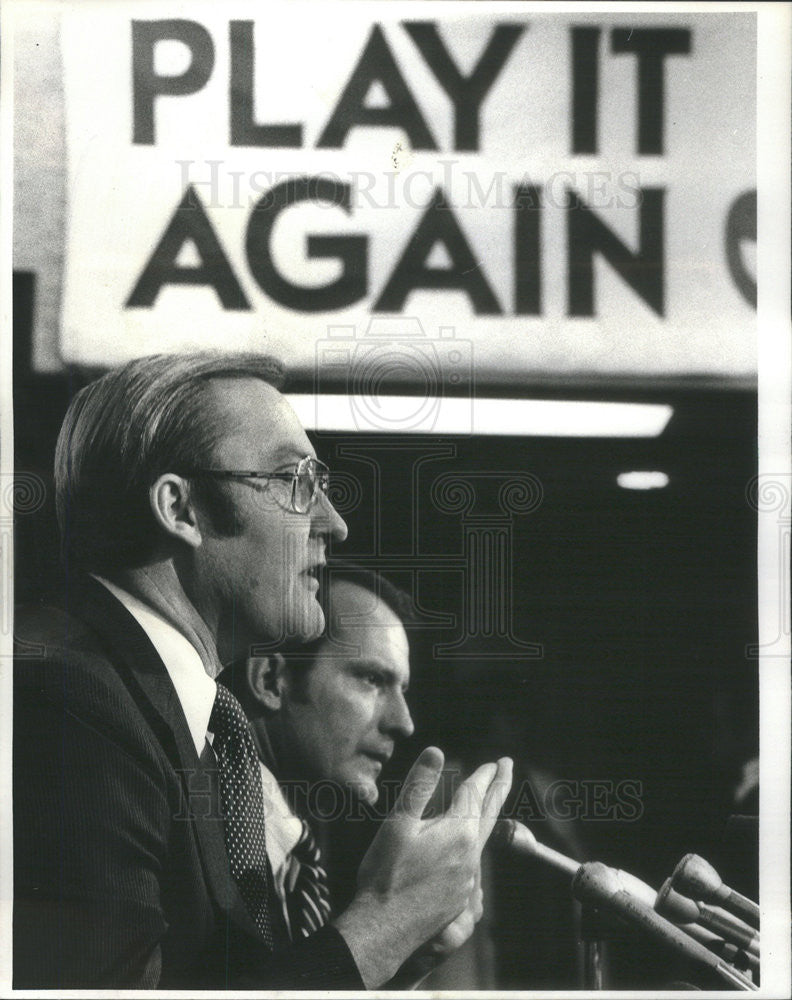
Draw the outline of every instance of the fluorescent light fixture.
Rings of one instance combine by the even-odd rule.
[[[673,413],[673,407],[663,404],[551,400],[445,398],[432,396],[289,394],[288,399],[306,429],[320,431],[399,434],[412,433],[514,436],[645,438],[660,436]]]
[[[617,476],[617,482],[620,487],[633,490],[645,490],[660,489],[665,487],[669,484],[669,479],[668,475],[660,471],[632,471],[622,473]]]

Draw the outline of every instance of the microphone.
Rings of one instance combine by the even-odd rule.
[[[518,853],[533,856],[570,876],[575,877],[582,864],[539,842],[531,831],[522,824],[512,819],[499,821],[496,831],[496,836],[504,846],[510,847]],[[649,906],[655,906],[656,891],[649,885],[630,873],[619,869],[610,869],[616,872],[622,887],[632,895],[640,899]]]
[[[677,923],[698,923],[733,942],[743,949],[759,957],[760,934],[737,917],[718,907],[712,907],[688,898],[675,890],[672,885],[672,879],[667,879],[658,893],[655,908],[661,915]]]
[[[573,878],[578,872],[582,864],[539,842],[531,831],[522,824],[512,819],[498,820],[494,834],[496,841],[505,847],[509,847],[517,853],[534,857]],[[655,906],[657,894],[651,886],[628,872],[618,869],[609,869],[615,872],[622,888],[651,908]],[[709,948],[718,948],[724,944],[720,937],[703,927],[695,923],[682,922],[680,926],[684,932]]]
[[[618,915],[631,924],[639,926],[684,957],[707,967],[732,985],[744,990],[757,991],[758,987],[735,969],[723,962],[705,946],[696,941],[623,888],[615,871],[600,862],[592,862],[581,865],[573,880],[572,889],[574,896],[583,903],[595,905]]]
[[[746,897],[725,885],[717,872],[706,860],[695,854],[687,854],[678,864],[671,877],[672,887],[693,898],[707,903],[720,904],[735,913],[754,927],[759,928],[760,911],[758,905]]]
[[[504,846],[512,848],[518,853],[534,856],[539,859],[570,876],[574,876],[580,867],[580,863],[540,843],[529,829],[521,823],[511,819],[498,820],[495,831],[496,839]]]

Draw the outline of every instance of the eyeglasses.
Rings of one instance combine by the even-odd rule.
[[[328,495],[330,470],[324,463],[311,456],[304,456],[291,471],[270,472],[206,469],[193,469],[190,474],[208,476],[215,478],[246,480],[247,479],[292,481],[291,497],[292,510],[297,513],[306,514],[315,503],[320,493]]]

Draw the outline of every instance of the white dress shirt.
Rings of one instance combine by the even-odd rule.
[[[276,892],[280,901],[286,925],[291,934],[290,922],[286,903],[287,895],[294,887],[300,865],[292,853],[302,834],[302,822],[291,810],[284,797],[276,778],[264,764],[260,763],[263,790],[264,810],[266,825],[266,848],[273,874]]]
[[[208,728],[216,694],[216,682],[207,674],[199,653],[188,639],[159,614],[136,597],[103,577],[95,576],[126,608],[145,632],[160,657],[173,684],[199,758],[212,735]],[[302,833],[302,823],[291,811],[273,774],[262,762],[260,766],[266,826],[266,848],[287,928],[290,926],[286,904],[287,892],[293,889],[300,863],[291,855]]]

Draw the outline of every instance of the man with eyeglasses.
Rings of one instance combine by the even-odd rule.
[[[294,413],[279,391],[279,366],[259,356],[198,354],[142,358],[108,374],[77,393],[66,416],[56,450],[55,489],[65,571],[63,598],[17,612],[14,721],[14,986],[18,988],[377,988],[390,979],[409,956],[444,933],[471,903],[480,854],[510,784],[510,761],[482,766],[464,783],[450,813],[430,821],[420,819],[443,766],[441,751],[428,747],[415,762],[396,805],[361,865],[356,895],[346,910],[301,941],[291,942],[273,904],[260,775],[252,738],[238,701],[214,680],[224,663],[236,659],[258,641],[313,640],[324,628],[317,579],[329,540],[343,541],[347,527],[327,499],[327,477]]]

